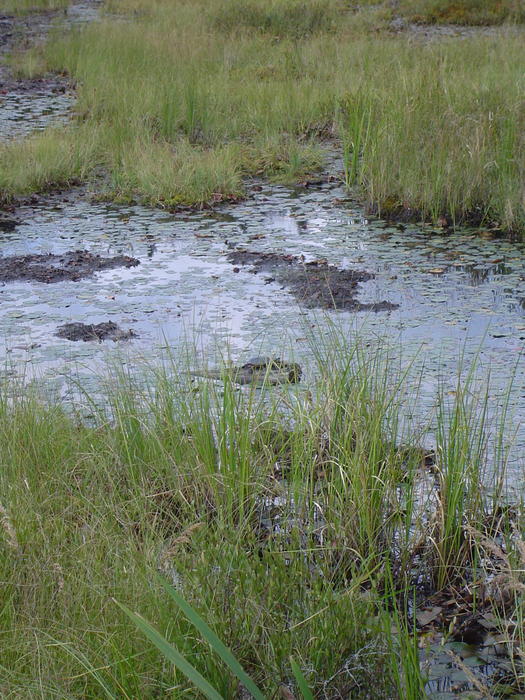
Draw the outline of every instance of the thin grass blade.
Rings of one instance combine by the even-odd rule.
[[[314,697],[300,668],[294,659],[290,656],[290,662],[292,671],[296,680],[298,686],[302,694],[303,700],[314,700]]]
[[[74,649],[68,644],[55,639],[54,638],[52,643],[47,646],[56,646],[61,648],[68,654],[74,658],[86,669],[87,673],[93,677],[103,691],[106,697],[110,700],[118,700],[118,696],[113,691],[105,681],[102,676],[85,655],[78,650]]]
[[[226,664],[243,685],[252,695],[255,700],[266,700],[264,695],[254,682],[248,675],[231,651],[218,637],[204,620],[200,616],[169,583],[160,577],[160,581],[172,598],[189,620],[198,630],[214,650]]]
[[[167,659],[177,667],[209,700],[225,700],[192,665],[153,627],[143,618],[129,609],[122,603],[115,601],[117,604],[136,625],[160,651],[166,659]]]

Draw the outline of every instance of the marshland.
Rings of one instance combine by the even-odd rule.
[[[524,386],[525,296],[525,10],[517,0],[354,2],[342,0],[3,0],[0,10],[0,462],[0,697],[5,698],[517,698],[525,696]]]

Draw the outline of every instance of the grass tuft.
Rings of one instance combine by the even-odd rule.
[[[213,25],[222,31],[231,32],[240,32],[247,30],[264,33],[280,38],[300,39],[311,35],[335,30],[343,10],[343,4],[338,0],[271,0],[263,4],[255,0],[232,0],[231,2],[223,3],[213,10],[211,17]]]

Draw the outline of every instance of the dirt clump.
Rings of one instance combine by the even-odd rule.
[[[85,250],[78,250],[59,254],[32,254],[21,256],[0,257],[0,282],[25,281],[35,281],[45,283],[53,283],[63,281],[77,281],[91,275],[95,272],[120,267],[133,267],[141,264],[138,259],[123,255],[105,258]]]
[[[120,329],[116,323],[110,321],[97,324],[86,324],[78,322],[67,323],[58,328],[56,334],[57,337],[73,341],[82,341],[86,342],[93,341],[113,340],[114,342],[131,339],[138,336],[131,328],[126,331]]]
[[[10,232],[14,231],[20,222],[14,219],[10,219],[6,218],[0,216],[0,233]]]
[[[228,260],[234,265],[250,265],[253,273],[266,272],[272,273],[267,282],[276,281],[286,288],[307,308],[337,309],[349,311],[388,311],[398,308],[399,305],[385,301],[374,303],[362,303],[356,300],[359,284],[374,278],[373,274],[363,271],[338,268],[329,264],[324,259],[305,263],[301,258],[291,255],[257,252],[239,249],[228,254]]]

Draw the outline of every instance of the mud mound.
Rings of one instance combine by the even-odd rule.
[[[122,255],[109,258],[105,258],[87,251],[78,250],[58,255],[54,254],[0,257],[0,282],[7,282],[24,280],[29,281],[36,281],[46,283],[53,283],[67,280],[76,281],[89,276],[98,271],[120,267],[133,267],[140,264],[138,259]]]
[[[398,305],[386,301],[362,304],[356,300],[359,283],[373,279],[374,275],[364,271],[341,269],[328,264],[325,260],[305,262],[298,257],[290,255],[257,252],[241,249],[229,253],[228,260],[235,265],[251,265],[253,273],[268,272],[273,276],[267,278],[267,282],[276,281],[286,287],[306,308],[339,309],[349,311],[386,311],[398,308]]]
[[[133,330],[129,329],[125,331],[121,329],[113,322],[105,322],[97,324],[86,324],[78,322],[63,324],[57,329],[56,336],[62,338],[73,341],[82,341],[86,342],[93,341],[113,340],[114,342],[124,340],[128,340],[138,336]]]

